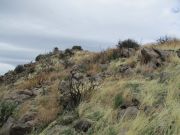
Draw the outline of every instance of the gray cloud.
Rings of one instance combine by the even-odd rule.
[[[133,38],[140,42],[145,42],[152,41],[163,35],[167,35],[180,37],[180,32],[177,30],[180,29],[180,22],[179,18],[180,16],[177,11],[180,7],[178,0],[169,0],[165,1],[159,0],[116,0],[60,0],[29,0],[0,0],[0,63],[13,65],[21,64],[33,60],[37,54],[49,52],[53,47],[57,46],[62,49],[78,44],[83,46],[83,48],[91,50],[100,50],[115,45],[118,39]],[[2,68],[2,64],[0,64],[0,69]]]

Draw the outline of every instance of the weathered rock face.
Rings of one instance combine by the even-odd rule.
[[[140,52],[140,60],[141,64],[143,64],[147,65],[151,68],[155,68],[154,69],[159,67],[163,65],[164,65],[164,63],[169,59],[167,58],[171,55],[170,54],[168,51],[164,51],[152,48],[153,49],[147,48],[143,48]]]
[[[36,95],[32,92],[34,91],[28,90],[23,90],[21,91],[13,92],[8,95],[8,97],[5,97],[5,100],[8,100],[13,101],[19,104],[26,100],[27,100],[35,96]]]

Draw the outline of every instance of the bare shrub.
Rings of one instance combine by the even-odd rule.
[[[62,103],[64,108],[67,109],[71,110],[78,106],[81,101],[85,98],[88,97],[95,88],[96,86],[95,79],[92,77],[87,77],[87,75],[83,73],[78,69],[73,69],[70,73],[68,77],[63,81],[60,83],[59,90],[62,96],[61,97],[61,103]]]

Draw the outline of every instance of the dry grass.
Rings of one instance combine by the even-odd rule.
[[[23,83],[19,83],[16,87],[16,89],[21,90],[29,89],[33,89],[33,88],[41,86],[49,82],[51,83],[57,80],[65,77],[67,73],[65,72],[60,73],[54,72],[48,73],[42,72],[44,73],[41,73],[30,79],[23,81]]]
[[[58,97],[59,99],[58,86],[59,82],[57,81],[52,85],[50,86],[48,90],[48,94],[43,96],[38,96],[36,99],[38,111],[37,119],[42,123],[46,123],[47,124],[53,121],[57,116],[57,115],[61,110],[60,105],[59,107]]]
[[[171,41],[164,44],[156,45],[148,44],[150,45],[144,45],[148,47],[153,47],[158,49],[167,50],[176,50],[180,49],[180,41],[178,40],[174,41]]]
[[[142,76],[135,75],[131,78],[120,78],[119,80],[115,80],[112,78],[106,79],[102,85],[101,85],[99,90],[95,92],[91,100],[87,103],[85,102],[80,105],[78,109],[81,117],[89,118],[93,120],[97,118],[97,114],[101,116],[102,115],[101,119],[96,122],[93,135],[102,135],[100,134],[109,135],[117,135],[125,132],[128,135],[156,135],[154,134],[161,135],[179,135],[180,131],[180,117],[179,113],[180,111],[178,106],[180,106],[179,101],[179,93],[180,87],[179,83],[180,79],[180,71],[179,73],[180,65],[179,67],[180,62],[178,58],[173,56],[169,62],[171,62],[170,66],[166,66],[163,70],[164,71],[175,74],[177,76],[172,76],[168,84],[163,84],[159,83],[157,79],[151,81],[147,80]],[[136,95],[141,102],[141,110],[139,115],[134,119],[119,121],[116,120],[117,113],[115,109],[114,111],[112,103],[114,98],[118,93],[121,93],[126,102],[130,101]],[[129,83],[134,84],[138,83],[141,86],[138,93],[134,93],[133,89],[130,89],[124,86]],[[153,106],[152,110],[153,114],[149,115],[145,114],[143,110],[143,106]],[[154,73],[145,67],[141,67],[145,72]],[[168,93],[162,100],[160,95],[164,93]],[[153,107],[155,105],[160,105],[157,108]],[[131,60],[127,60],[131,62]]]
[[[32,102],[31,101],[27,101],[23,103],[19,109],[19,111],[18,109],[15,115],[16,118],[18,119],[28,112],[30,112],[28,111],[32,109]]]
[[[76,52],[74,56],[71,59],[71,61],[75,61],[75,64],[85,64],[86,60],[90,62],[87,69],[89,74],[95,75],[102,70],[99,66],[100,63],[108,63],[108,71],[115,71],[121,65],[129,65],[135,69],[135,71],[141,71],[136,73],[129,77],[121,77],[120,75],[116,78],[113,76],[105,79],[95,92],[91,96],[89,100],[83,101],[77,109],[81,118],[87,118],[93,121],[93,133],[90,135],[118,135],[122,134],[131,135],[179,135],[180,131],[180,98],[179,100],[180,90],[180,59],[176,55],[172,55],[169,59],[167,66],[155,70],[147,66],[138,64],[137,60],[137,56],[133,56],[129,58],[121,59],[123,58],[115,59],[112,56],[116,53],[116,49],[108,49],[107,51],[99,53],[81,52]],[[25,81],[21,84],[17,86],[16,85],[17,89],[31,89],[39,85],[43,85],[49,82],[48,85],[45,85],[47,89],[47,93],[43,95],[39,95],[34,99],[33,103],[35,104],[37,113],[37,118],[41,124],[48,124],[56,119],[58,114],[62,109],[58,102],[59,96],[58,87],[59,83],[67,74],[70,69],[64,70],[63,71],[61,67],[58,72],[44,73],[37,75],[33,78]],[[138,116],[134,119],[124,120],[117,120],[118,110],[113,107],[114,100],[117,94],[120,94],[125,102],[130,102],[134,97],[138,99],[141,104]],[[159,83],[159,77],[152,80],[148,80],[144,77],[143,73],[159,73],[163,71],[173,74],[170,79],[166,84]],[[156,47],[165,50],[169,50],[171,49],[176,50],[180,48],[179,42],[155,46]],[[31,102],[24,102],[18,115],[22,115],[28,111],[31,107]],[[152,114],[146,114],[143,109],[146,106],[152,107]],[[54,63],[59,63],[56,61],[54,61]],[[57,64],[56,70],[59,65]],[[111,60],[109,64],[109,60]]]

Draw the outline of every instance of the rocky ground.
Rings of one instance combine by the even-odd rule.
[[[111,49],[98,53],[91,52],[82,50],[82,48],[78,46],[62,51],[56,48],[50,53],[37,56],[36,61],[32,63],[17,66],[14,71],[10,71],[3,76],[0,76],[0,135],[179,135],[180,133],[180,53],[180,42],[175,42],[176,48],[169,49],[171,44],[157,45],[153,45],[134,48],[128,48],[124,47]]]

